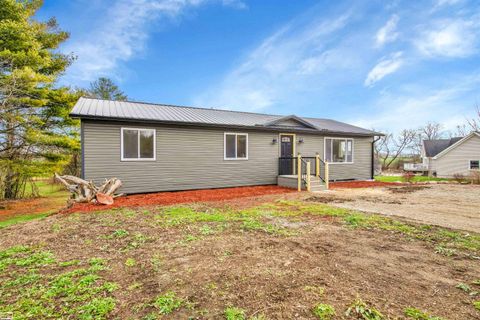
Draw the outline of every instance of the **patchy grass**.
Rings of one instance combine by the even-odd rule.
[[[35,214],[17,215],[2,221],[0,221],[0,229],[12,225],[19,223],[33,220],[37,219],[41,219],[44,218],[50,214],[48,213],[45,213],[41,214]]]
[[[118,287],[115,283],[104,281],[101,276],[101,272],[107,269],[105,261],[101,259],[91,258],[87,263],[76,260],[70,261],[57,261],[53,253],[37,248],[22,246],[17,246],[0,252],[0,313],[12,313],[15,319],[65,318],[63,317],[82,319],[107,319],[109,314],[116,307],[116,300],[110,295]]]
[[[406,305],[387,303],[407,295],[416,306],[427,309],[433,298],[437,305],[447,306],[456,311],[460,309],[468,315],[475,311],[474,296],[469,297],[468,305],[463,301],[476,289],[478,274],[470,272],[463,279],[456,279],[470,288],[469,292],[451,285],[446,286],[447,293],[433,297],[431,292],[423,292],[443,281],[444,274],[455,274],[455,270],[465,270],[469,264],[478,264],[477,260],[457,257],[461,255],[479,256],[480,235],[406,222],[392,218],[333,207],[320,203],[297,200],[280,200],[245,208],[221,204],[216,207],[200,204],[132,209],[125,208],[91,213],[53,216],[38,225],[38,234],[30,235],[20,226],[10,229],[3,246],[18,239],[33,246],[11,248],[0,252],[0,312],[12,312],[20,318],[125,319],[196,318],[259,319],[288,317],[330,319],[338,318],[375,320],[400,317],[424,320],[437,319],[419,311],[406,313]],[[442,269],[430,280],[414,274],[400,278],[411,268],[425,268],[425,255],[436,264],[429,267]],[[388,250],[400,250],[403,259],[395,260]],[[448,309],[442,307],[434,313],[449,315]],[[322,296],[328,287],[330,306]],[[368,303],[358,299],[353,301],[358,291]],[[438,249],[453,251],[451,255],[442,255]],[[33,313],[26,313],[28,304],[34,307]],[[397,276],[401,285],[390,280]],[[367,282],[369,291],[360,290]],[[56,257],[66,257],[72,260],[63,261]],[[392,271],[392,266],[397,264],[399,269]],[[403,288],[409,286],[408,294]]]
[[[374,177],[375,181],[384,182],[405,182],[402,176],[376,176]],[[412,182],[420,182],[439,181],[448,181],[451,179],[444,178],[421,176],[417,175],[413,177]]]
[[[469,254],[477,255],[480,254],[480,235],[468,232],[451,230],[439,227],[427,225],[420,225],[399,220],[375,214],[369,214],[348,209],[333,207],[323,204],[308,204],[298,201],[281,201],[277,203],[278,214],[282,216],[291,216],[305,214],[333,217],[337,218],[348,226],[354,228],[371,229],[375,229],[399,233],[409,237],[424,241],[435,245],[435,251],[440,254],[447,256],[452,256],[456,254],[458,249]]]

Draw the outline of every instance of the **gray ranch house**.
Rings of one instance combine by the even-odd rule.
[[[100,184],[106,178],[117,177],[123,181],[122,193],[135,193],[275,184],[310,190],[320,190],[328,186],[328,181],[349,180],[367,180],[373,178],[373,142],[379,133],[333,120],[301,117],[293,115],[287,116],[135,102],[100,100],[81,97],[71,112],[71,117],[81,118],[82,166],[82,177]]]

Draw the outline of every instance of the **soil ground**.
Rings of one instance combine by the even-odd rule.
[[[267,227],[258,227],[253,220],[235,221],[195,220],[195,216],[186,215],[186,222],[173,214],[180,207],[169,208],[155,206],[132,209],[120,209],[84,214],[60,214],[3,229],[0,239],[0,250],[16,245],[40,247],[51,252],[61,261],[76,259],[83,261],[93,257],[105,258],[110,268],[102,272],[101,278],[118,284],[120,289],[109,293],[117,302],[108,319],[140,319],[156,311],[151,303],[160,295],[170,291],[187,302],[161,319],[224,319],[224,309],[230,306],[244,309],[248,317],[263,315],[268,319],[314,319],[311,307],[320,302],[333,305],[337,311],[336,319],[349,318],[344,315],[347,308],[358,297],[392,319],[404,319],[404,308],[414,307],[445,319],[480,319],[480,313],[471,305],[474,297],[455,287],[460,283],[471,284],[480,278],[480,260],[464,255],[447,256],[435,253],[434,244],[408,237],[399,232],[366,228],[355,228],[336,218],[335,208],[303,199],[312,196],[305,193],[289,193],[184,205],[199,212],[215,214],[216,210],[224,210],[233,214],[239,210],[246,210],[237,217],[247,217],[249,212],[261,210],[252,206],[265,205],[261,223]],[[330,192],[336,197],[359,191],[380,198],[386,195],[412,197],[423,190],[405,193],[386,189],[376,189],[369,191],[363,190]],[[276,215],[267,211],[299,199],[301,204],[290,205],[286,215]],[[453,192],[448,186],[438,186],[441,194]],[[463,193],[468,191],[470,195],[479,189],[460,187]],[[327,215],[308,214],[308,210],[320,210]],[[297,210],[307,210],[305,214],[297,215]],[[422,192],[435,192],[437,186]],[[164,210],[174,210],[168,216]],[[60,269],[53,269],[49,272],[58,273]]]
[[[480,232],[480,185],[441,184],[411,185],[396,185],[379,188],[346,189],[340,188],[315,195],[324,199],[324,203],[331,203],[336,206],[369,212],[400,216],[418,222],[452,228]]]

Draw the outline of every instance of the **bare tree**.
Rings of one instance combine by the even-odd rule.
[[[463,124],[461,125],[457,125],[455,131],[451,132],[450,130],[449,135],[450,138],[457,137],[463,137],[469,134],[470,131],[469,126],[465,125],[467,124]]]
[[[467,119],[468,126],[470,127],[471,131],[480,131],[480,106],[477,104],[475,107],[475,114],[473,118]]]
[[[442,129],[443,131],[443,127],[440,123],[432,122],[428,122],[427,124],[417,130],[416,138],[411,148],[413,152],[418,157],[421,153],[423,142],[423,140],[433,140],[440,139],[443,134]]]
[[[381,162],[383,168],[387,169],[407,150],[412,147],[417,137],[417,131],[412,129],[404,129],[397,135],[389,133],[379,139],[375,144],[375,150],[378,158]]]

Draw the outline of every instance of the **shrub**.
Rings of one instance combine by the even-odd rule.
[[[402,176],[402,180],[405,182],[409,183],[413,182],[414,177],[415,179],[415,174],[411,172],[405,172]]]
[[[480,171],[472,171],[470,174],[469,179],[472,184],[480,184]]]
[[[461,183],[465,181],[465,176],[463,174],[459,173],[455,173],[453,176],[454,180],[459,183]]]
[[[318,319],[322,320],[326,320],[333,319],[333,318],[336,314],[334,307],[328,304],[324,304],[320,303],[321,304],[317,304],[313,309],[312,312]]]

